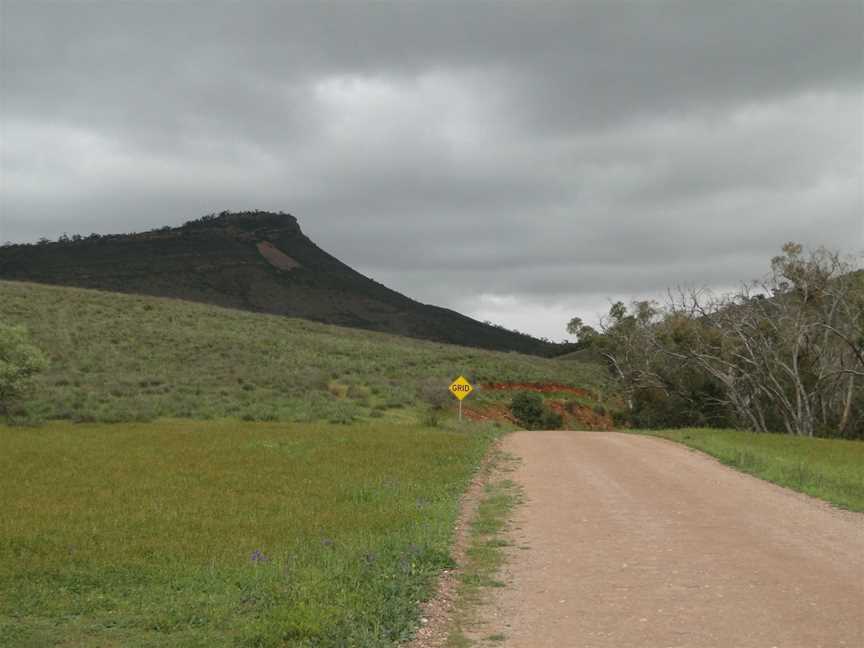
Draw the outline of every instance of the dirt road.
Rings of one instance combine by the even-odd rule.
[[[517,510],[511,535],[515,543],[504,579],[509,585],[495,592],[493,604],[482,613],[490,621],[476,631],[476,638],[493,637],[506,648],[703,648],[811,648],[864,647],[864,515],[845,512],[730,469],[699,453],[663,440],[613,433],[567,432],[519,432],[506,437],[503,448],[523,460],[512,478],[525,488],[526,503]]]

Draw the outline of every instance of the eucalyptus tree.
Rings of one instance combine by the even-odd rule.
[[[603,354],[625,393],[631,410],[640,410],[650,398],[666,404],[666,414],[647,422],[661,425],[671,421],[698,423],[722,420],[722,411],[739,426],[759,431],[783,431],[802,436],[833,435],[864,437],[864,277],[858,258],[842,258],[838,253],[821,248],[805,253],[801,245],[790,243],[783,247],[783,254],[772,259],[770,272],[763,278],[744,285],[735,292],[717,295],[703,289],[670,290],[665,303],[635,302],[630,309],[617,302],[602,321],[600,333],[585,336]],[[680,416],[672,416],[668,409],[678,408]]]

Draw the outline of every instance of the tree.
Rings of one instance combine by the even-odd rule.
[[[12,405],[20,399],[32,385],[32,380],[35,374],[47,367],[47,360],[40,350],[30,344],[26,329],[21,326],[11,326],[0,324],[0,414],[8,414]]]
[[[736,293],[716,299],[704,299],[694,292],[673,307],[679,312],[697,312],[701,333],[684,351],[685,355],[723,383],[729,402],[749,428],[761,431],[783,431],[802,436],[845,434],[856,395],[855,378],[864,375],[858,339],[862,330],[862,287],[851,263],[844,260],[836,253],[820,248],[805,254],[801,245],[790,243],[783,246],[783,255],[772,258],[770,275],[744,287]]]
[[[671,291],[665,305],[637,301],[629,311],[621,302],[614,304],[592,344],[607,360],[626,396],[634,423],[647,426],[721,424],[725,421],[757,431],[784,431],[794,435],[864,437],[864,285],[864,274],[855,263],[821,247],[806,254],[801,246],[792,242],[783,246],[783,254],[772,259],[770,274],[733,292],[717,296],[699,289]]]
[[[592,327],[584,323],[582,319],[578,317],[573,317],[567,325],[567,332],[572,335],[575,335],[578,343],[589,343],[597,336],[598,332]]]

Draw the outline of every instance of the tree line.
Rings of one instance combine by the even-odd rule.
[[[761,432],[783,432],[794,435],[864,439],[864,277],[860,257],[846,257],[824,248],[805,252],[800,244],[787,243],[781,255],[772,259],[768,275],[723,295],[695,288],[669,290],[664,301],[638,301],[626,307],[621,301],[613,304],[597,330],[575,317],[566,327],[581,343],[603,356],[625,397],[627,422],[638,427],[675,427],[694,426],[735,427]]]
[[[0,248],[11,248],[56,245],[63,245],[115,241],[142,234],[146,235],[171,232],[173,228],[169,225],[141,232],[133,232],[114,234],[106,234],[92,233],[88,235],[62,233],[55,241],[45,236],[39,238],[35,243],[14,243],[7,241],[0,243]],[[243,216],[267,214],[271,212],[258,209],[234,212],[227,210],[209,213],[201,217],[184,222],[178,229],[185,230],[201,227],[231,216]],[[284,216],[289,215],[281,210],[276,214]]]

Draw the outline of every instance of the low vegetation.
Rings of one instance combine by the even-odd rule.
[[[708,453],[727,465],[783,486],[823,499],[850,510],[864,512],[864,443],[849,440],[804,438],[781,434],[755,434],[743,431],[710,429],[675,429],[649,432],[652,434],[679,442]]]
[[[543,397],[537,392],[520,392],[513,396],[510,407],[512,414],[521,426],[529,430],[548,429],[560,429],[563,419],[561,415],[549,409],[544,403]]]
[[[168,417],[203,419],[234,417],[250,421],[337,422],[384,420],[413,422],[423,417],[434,425],[444,416],[440,410],[456,406],[445,390],[452,379],[463,373],[477,388],[485,382],[508,380],[554,381],[576,386],[601,389],[606,379],[604,367],[436,343],[182,301],[13,282],[0,282],[0,323],[28,326],[33,343],[47,354],[51,366],[37,377],[36,391],[16,406],[15,417],[20,420],[69,420],[79,422],[114,422],[147,421]],[[481,404],[488,395],[478,388],[468,402]]]
[[[26,329],[22,326],[11,326],[0,324],[0,415],[10,415],[17,403],[26,396],[33,384],[34,376],[46,367],[47,362],[41,351],[30,343]]]
[[[417,601],[429,595],[437,572],[451,565],[450,544],[460,498],[494,435],[490,428],[474,425],[470,432],[402,426],[165,421],[154,424],[52,424],[37,428],[0,428],[0,646],[279,646],[283,647],[388,646],[410,635],[417,621]]]

